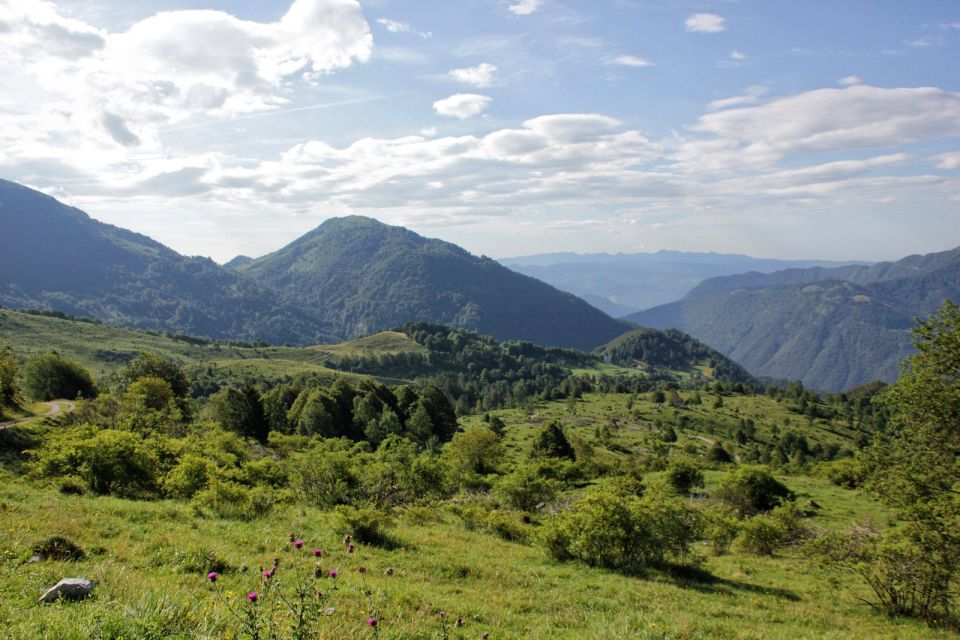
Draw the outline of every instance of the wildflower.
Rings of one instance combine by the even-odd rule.
[[[265,580],[269,580],[272,577],[273,573],[271,570],[267,570],[262,572],[262,574]]]
[[[289,541],[292,543],[295,541],[296,537],[297,536],[293,533],[290,533],[288,536]]]
[[[328,575],[332,578],[336,578],[338,574],[338,573],[336,569],[332,569],[328,571]]]
[[[484,631],[486,632],[483,632],[482,637],[483,640],[487,640],[489,638],[490,634],[488,631]]]
[[[366,568],[362,566],[361,566],[357,569],[360,574],[365,574],[366,572]]]
[[[256,603],[259,597],[259,595],[255,592],[251,592],[247,594],[247,599],[252,603]]]
[[[313,549],[312,552],[314,556],[318,558],[323,556],[323,550],[321,549]]]
[[[391,566],[392,567],[388,567],[385,571],[385,575],[388,576],[392,576],[394,573],[395,569]]]
[[[351,543],[347,545],[347,549],[348,553],[353,553],[355,550],[355,545]]]
[[[298,550],[302,548],[304,544],[302,540],[298,539],[293,542],[293,546]]]
[[[463,626],[464,622],[462,618],[463,617],[458,617],[455,622],[455,626],[459,628]]]
[[[352,540],[352,536],[350,534],[346,534],[343,539],[343,541],[345,545],[349,545],[350,544]]]
[[[219,576],[217,572],[213,571],[212,571],[207,574],[207,579],[211,582],[216,582]]]
[[[377,625],[377,619],[374,617],[369,617],[367,620],[367,624],[371,627],[376,627]]]
[[[439,613],[439,617],[441,620],[445,619],[446,615],[445,611],[440,611]]]

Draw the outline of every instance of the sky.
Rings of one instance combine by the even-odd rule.
[[[779,258],[884,260],[960,246],[960,3],[953,0],[575,0],[0,0],[0,177],[36,188],[88,212],[92,217],[151,236],[182,253],[226,261],[239,254],[256,257],[276,250],[333,216],[366,215],[496,258],[550,252],[720,251]]]

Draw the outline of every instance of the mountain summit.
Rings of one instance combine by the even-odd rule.
[[[523,339],[546,345],[589,349],[604,343],[632,328],[626,323],[616,321],[575,296],[560,291],[536,279],[516,273],[487,257],[478,257],[453,244],[423,237],[402,227],[389,226],[367,217],[354,216],[331,219],[278,251],[235,268],[278,294],[281,300],[323,320],[346,339],[409,322],[428,321],[466,328],[502,339]]]

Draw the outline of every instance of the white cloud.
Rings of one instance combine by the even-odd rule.
[[[707,107],[708,111],[713,111],[738,106],[753,104],[757,103],[761,97],[767,92],[767,87],[759,85],[748,87],[744,95],[714,100],[709,103]]]
[[[842,89],[821,89],[775,100],[760,106],[724,110],[703,115],[691,129],[700,133],[713,134],[727,148],[755,161],[770,162],[790,153],[806,150],[862,149],[889,147],[945,137],[960,136],[960,94],[933,88],[886,89],[862,85],[855,85]]]
[[[960,169],[960,152],[949,152],[938,155],[937,158],[938,162],[935,166],[940,169],[949,170]]]
[[[516,15],[529,15],[537,11],[542,4],[542,0],[518,0],[520,1],[508,6],[509,10]]]
[[[855,75],[848,75],[838,80],[838,83],[845,86],[850,86],[860,84],[863,82],[861,78]]]
[[[748,59],[747,55],[740,51],[735,49],[729,55],[729,59],[736,61],[742,61]]]
[[[611,64],[638,68],[643,67],[653,66],[653,63],[643,58],[631,55],[619,55],[609,60],[607,64]]]
[[[697,13],[687,17],[685,23],[686,31],[690,32],[707,33],[717,33],[725,30],[725,19],[717,14],[707,13]]]
[[[491,101],[490,97],[477,94],[472,94],[458,93],[441,100],[435,101],[433,105],[434,110],[440,115],[462,119],[474,117],[484,111]]]
[[[489,87],[493,82],[497,70],[497,66],[487,63],[482,63],[473,67],[452,69],[449,74],[457,81],[477,87]]]
[[[391,33],[409,33],[417,35],[425,39],[432,37],[432,32],[421,32],[405,21],[399,21],[386,18],[378,18],[377,23],[383,26]]]

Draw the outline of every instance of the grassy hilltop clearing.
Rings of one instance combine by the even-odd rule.
[[[911,535],[919,516],[874,489],[899,485],[871,464],[893,469],[910,463],[875,462],[876,442],[900,451],[901,410],[885,401],[920,389],[925,363],[917,357],[916,374],[889,390],[880,383],[829,396],[791,385],[763,387],[733,363],[677,332],[634,332],[592,353],[495,340],[425,323],[334,345],[298,348],[228,344],[117,329],[90,322],[1,310],[0,401],[14,419],[59,408],[58,413],[0,424],[0,628],[10,638],[906,638],[957,637],[953,620],[933,594],[948,545],[924,551]],[[83,576],[96,582],[91,598],[39,606],[38,596],[62,578]],[[933,344],[948,335],[953,312],[948,306],[925,338]],[[903,594],[895,617],[876,589],[891,583]],[[922,397],[941,397],[930,386]]]

